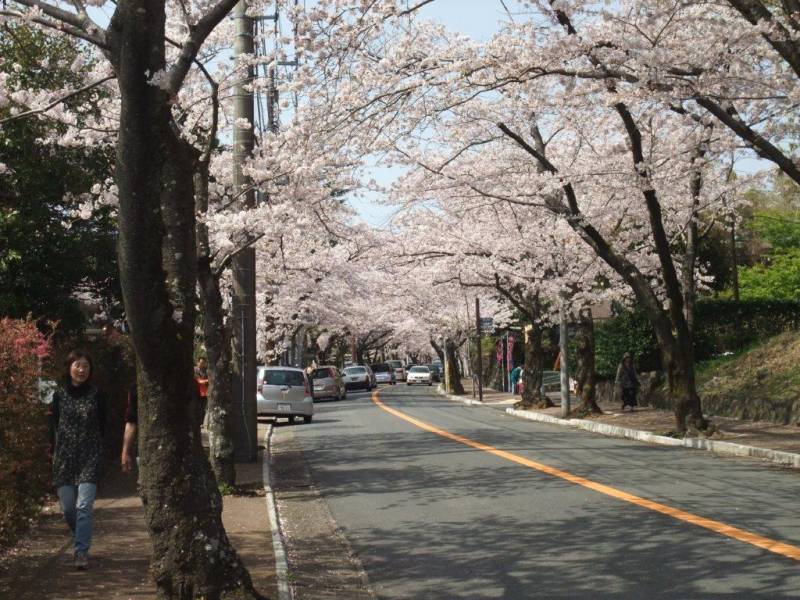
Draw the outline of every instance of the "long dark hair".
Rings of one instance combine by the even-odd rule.
[[[76,360],[85,359],[89,364],[90,369],[88,378],[87,378],[86,383],[90,383],[94,374],[93,363],[90,355],[86,351],[80,350],[73,350],[68,355],[64,363],[65,371],[64,379],[66,383],[71,383],[72,380],[70,372],[71,366]]]

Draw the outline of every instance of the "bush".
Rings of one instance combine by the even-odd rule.
[[[694,343],[696,360],[706,360],[727,352],[737,353],[753,344],[784,332],[800,329],[800,302],[787,300],[749,300],[739,301],[706,299],[697,303],[695,314],[695,328]],[[656,338],[650,323],[642,310],[634,309],[620,314],[596,326],[596,372],[600,378],[614,378],[618,364],[624,352],[632,352],[638,371],[649,371],[661,369],[660,354]]]
[[[37,378],[42,358],[49,352],[49,342],[37,329],[33,321],[4,318],[0,320],[0,438],[0,548],[13,544],[25,530],[33,517],[37,515],[50,488],[50,462],[47,455],[48,441],[45,405],[40,402],[37,387]]]
[[[754,343],[785,332],[800,329],[800,302],[792,300],[778,300],[754,299],[737,302],[726,300],[705,300],[697,304],[695,316],[696,326],[694,343],[696,360],[704,360],[728,352],[737,352]]]
[[[614,317],[598,324],[595,329],[595,369],[598,377],[605,379],[613,379],[616,375],[617,368],[625,352],[630,352],[634,358],[636,368],[640,371],[649,371],[661,369],[660,355],[656,338],[651,325],[643,311],[637,309],[630,311],[625,311]]]
[[[756,299],[770,299],[791,300],[800,297],[800,249],[795,248],[774,253],[768,258],[768,264],[758,264],[751,267],[742,267],[739,272],[740,295],[743,300]]]

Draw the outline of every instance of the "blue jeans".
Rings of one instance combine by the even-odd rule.
[[[76,553],[87,554],[91,545],[92,527],[92,510],[97,490],[97,485],[93,483],[81,483],[77,485],[66,485],[58,488],[58,496],[64,517],[74,536],[74,548]]]

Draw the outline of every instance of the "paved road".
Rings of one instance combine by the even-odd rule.
[[[361,560],[378,598],[396,599],[661,598],[689,599],[722,598],[800,598],[800,555],[794,559],[684,521],[695,516],[737,528],[728,532],[739,539],[751,533],[787,544],[784,553],[800,546],[800,523],[797,514],[800,473],[686,450],[651,446],[522,420],[480,407],[469,407],[437,397],[429,388],[381,387],[379,401],[419,422],[413,424],[379,407],[366,393],[350,394],[345,402],[318,404],[314,422],[293,429],[331,513]],[[649,500],[676,512],[678,519],[563,479],[563,473],[607,486],[611,490]],[[426,426],[467,438],[461,442],[421,428]],[[560,469],[562,477],[540,471],[535,466]],[[476,441],[482,449],[463,443]]]

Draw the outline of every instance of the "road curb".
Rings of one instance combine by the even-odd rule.
[[[286,550],[280,528],[280,523],[273,489],[271,485],[270,472],[271,444],[272,433],[274,428],[272,423],[269,423],[265,437],[262,461],[262,480],[265,493],[267,511],[270,525],[275,561],[278,596],[278,600],[292,600],[291,588],[288,583],[288,564]]]
[[[721,455],[756,458],[795,468],[800,468],[800,454],[774,450],[722,441],[702,438],[675,438],[644,431],[581,419],[563,419],[532,411],[523,411],[508,407],[505,412],[512,416],[529,420],[576,428],[608,436],[619,437],[661,445],[709,451]],[[440,385],[436,390],[449,399],[473,406],[484,406],[481,402],[468,398],[446,394]]]

